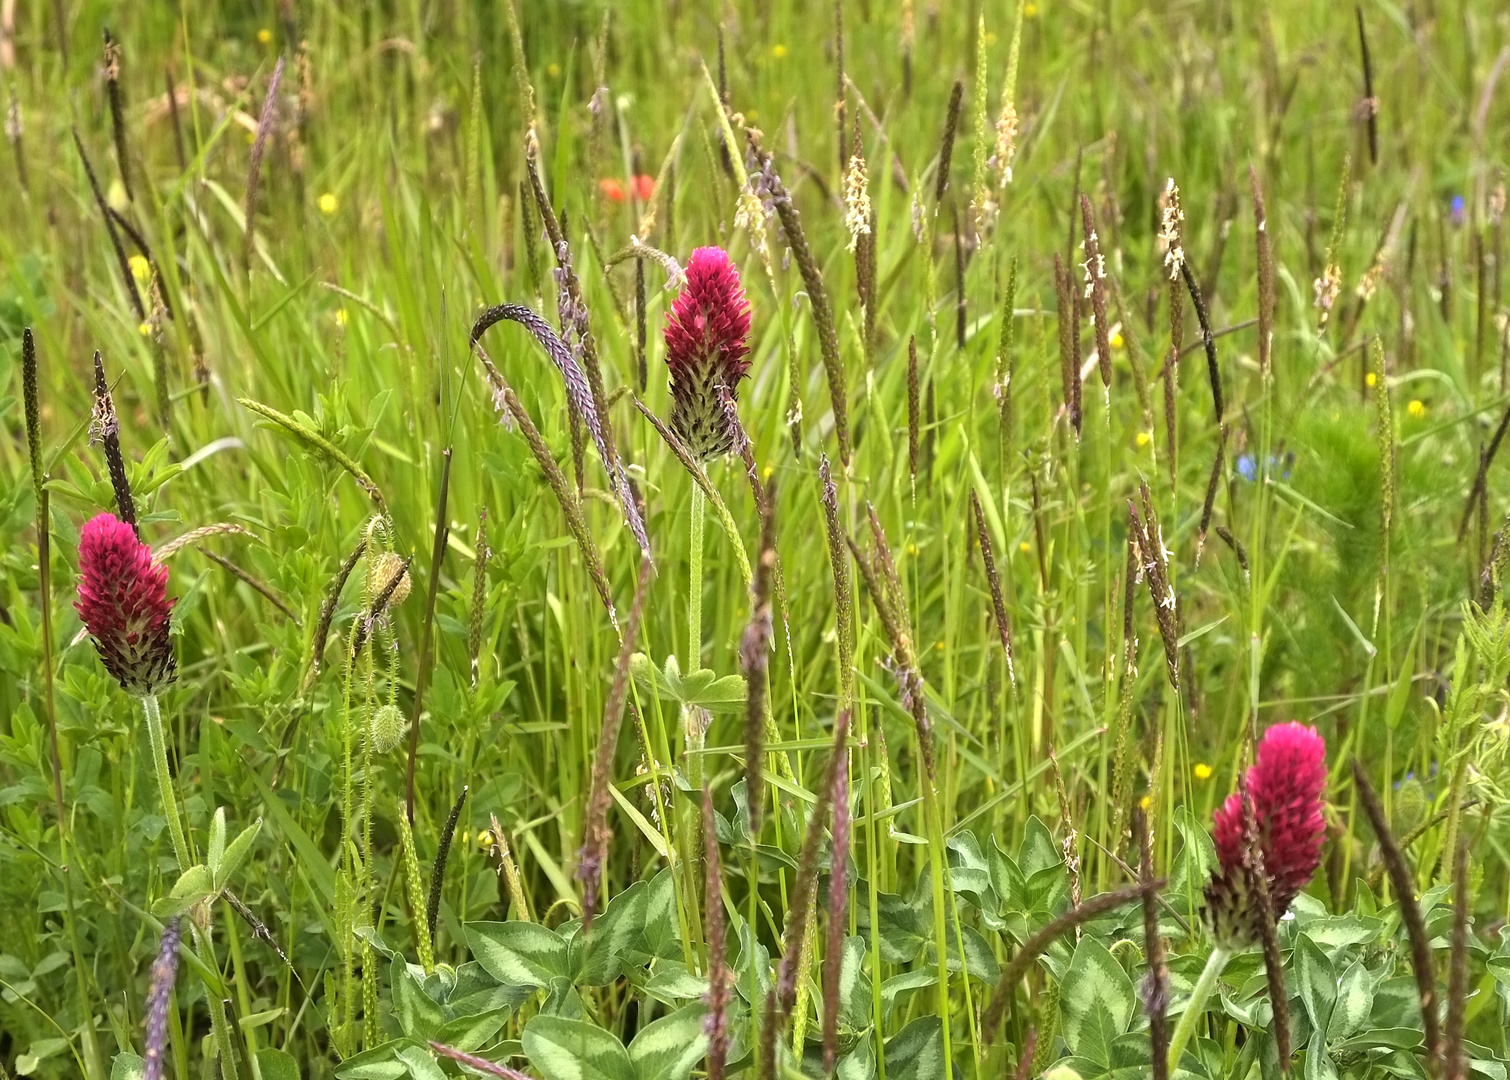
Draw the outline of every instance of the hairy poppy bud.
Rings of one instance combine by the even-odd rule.
[[[168,569],[154,562],[150,547],[140,541],[132,527],[109,513],[99,514],[84,525],[79,546],[80,581],[76,607],[107,669],[127,692],[139,696],[153,695],[173,681],[177,670],[169,629],[169,620],[174,601],[166,596]]]
[[[671,425],[693,456],[702,461],[729,452],[733,438],[722,405],[722,395],[736,396],[737,383],[748,375],[748,340],[751,324],[750,307],[734,264],[725,251],[715,246],[694,249],[686,269],[686,284],[674,302],[664,331],[673,400]]]

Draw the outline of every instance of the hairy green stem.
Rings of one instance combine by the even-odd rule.
[[[176,799],[168,764],[165,735],[158,699],[155,694],[147,694],[141,699],[146,722],[163,813],[167,821],[175,856],[181,873],[193,865],[179,816]]]
[[[1215,945],[1208,961],[1192,991],[1191,996],[1172,1036],[1168,1052],[1168,1071],[1172,1075],[1205,1010],[1205,1005],[1214,989],[1223,970],[1233,954],[1233,950],[1223,945]]]
[[[687,655],[685,663],[687,674],[701,669],[702,563],[706,509],[706,496],[699,486],[693,485],[690,512],[690,534]]]

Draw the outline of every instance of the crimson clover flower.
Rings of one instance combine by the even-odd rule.
[[[1320,863],[1325,830],[1323,807],[1327,776],[1324,739],[1312,728],[1293,722],[1270,728],[1259,743],[1255,763],[1248,771],[1245,784],[1261,867],[1254,858],[1242,792],[1232,794],[1214,815],[1213,837],[1219,864],[1206,891],[1206,918],[1217,940],[1237,947],[1251,943],[1258,938],[1262,904],[1257,889],[1259,871],[1267,888],[1272,918],[1283,914],[1312,877]]]
[[[748,340],[751,324],[750,307],[734,264],[726,252],[717,246],[694,249],[686,269],[686,284],[674,302],[664,330],[673,399],[671,426],[697,460],[705,460],[729,452],[733,436],[722,406],[723,396],[736,397],[737,383],[748,375]]]
[[[169,631],[169,620],[174,601],[166,596],[168,569],[154,562],[150,547],[139,540],[131,525],[103,512],[84,524],[79,545],[80,576],[77,609],[107,669],[127,692],[137,696],[153,695],[175,679],[176,663]]]

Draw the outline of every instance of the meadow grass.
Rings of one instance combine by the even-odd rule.
[[[539,1077],[935,1076],[1195,1074],[1505,1075],[1510,994],[1506,567],[1510,546],[1501,445],[1510,412],[1510,339],[1502,278],[1510,22],[1489,3],[1229,4],[729,3],[134,5],[60,2],[3,8],[0,60],[10,151],[0,216],[0,530],[0,1076],[153,1076],[152,1018],[172,1075],[418,1077],[503,1067]],[[1206,831],[1273,724],[1311,724],[1326,739],[1325,854],[1293,913],[1214,970],[1202,895],[1218,858]],[[100,664],[73,604],[82,523],[103,510],[131,518],[169,570],[178,676],[142,713]],[[750,297],[749,379],[709,414],[731,452],[702,456],[677,424],[662,333],[694,247],[726,248]],[[144,731],[160,703],[167,795]]]

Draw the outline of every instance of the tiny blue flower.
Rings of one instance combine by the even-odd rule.
[[[1257,463],[1255,457],[1251,454],[1246,453],[1239,456],[1237,463],[1237,471],[1242,478],[1249,482],[1255,482],[1257,474]]]
[[[1466,209],[1464,197],[1461,194],[1453,196],[1451,203],[1451,216],[1452,224],[1456,227],[1460,227],[1464,225],[1466,218]]]

